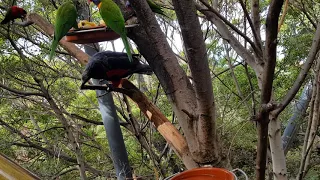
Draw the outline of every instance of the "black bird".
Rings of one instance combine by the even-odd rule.
[[[152,75],[152,70],[150,66],[142,63],[140,61],[139,55],[135,54],[133,56],[133,62],[130,62],[128,57],[126,53],[118,52],[106,51],[102,51],[104,52],[99,52],[93,55],[90,59],[82,75],[82,81],[81,88],[83,88],[85,84],[90,78],[107,80],[112,82],[112,87],[118,87],[120,83],[121,79],[133,74],[134,73],[145,74]]]

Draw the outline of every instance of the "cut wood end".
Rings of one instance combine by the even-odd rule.
[[[152,117],[152,113],[148,110],[147,109],[146,114],[148,116],[148,120],[149,118],[151,121]]]

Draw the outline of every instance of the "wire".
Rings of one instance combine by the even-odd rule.
[[[242,170],[238,168],[234,169],[231,171],[234,175],[235,175],[233,172],[238,171],[240,172],[245,176],[246,180],[250,180],[249,179],[246,173]],[[236,178],[236,180],[237,180],[237,177],[235,176]]]

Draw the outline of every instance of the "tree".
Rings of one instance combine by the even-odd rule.
[[[240,110],[233,110],[241,117],[241,112],[247,121],[252,120],[257,123],[257,142],[256,179],[265,179],[265,174],[268,147],[270,146],[273,173],[274,179],[287,179],[286,161],[282,147],[281,134],[281,123],[278,117],[296,96],[304,82],[315,60],[319,47],[319,27],[316,31],[309,52],[299,73],[288,84],[288,88],[279,90],[274,88],[276,84],[285,75],[277,74],[277,63],[282,60],[277,51],[279,36],[278,30],[281,12],[284,1],[259,2],[255,0],[248,2],[242,0],[234,2],[219,2],[215,1],[211,4],[207,1],[202,0],[198,1],[191,0],[181,1],[173,0],[173,7],[177,17],[176,21],[179,25],[183,42],[184,50],[177,56],[169,44],[165,34],[145,0],[129,0],[136,13],[140,25],[131,29],[128,33],[128,37],[134,41],[142,55],[153,69],[178,121],[181,128],[181,135],[176,137],[174,143],[167,138],[168,143],[174,148],[186,167],[191,168],[208,164],[219,167],[231,168],[229,153],[225,153],[226,145],[232,137],[218,129],[220,110],[226,108],[235,109],[234,104],[229,103],[223,106],[218,100],[223,99],[218,96],[226,92],[215,92],[215,88],[226,89],[236,96],[235,100],[247,104]],[[147,152],[153,159],[154,165],[161,168],[161,158],[149,147],[150,143],[145,139],[145,135],[137,133],[144,129],[136,126],[142,124],[129,115],[127,115],[129,124],[123,124],[128,130],[132,132]],[[214,77],[220,81],[212,80],[212,59],[217,59],[220,67],[216,68],[230,70],[233,83],[225,84],[216,73]],[[75,46],[62,40],[61,45],[75,58],[85,63],[89,58]],[[28,18],[44,31],[47,36],[52,35],[52,27],[47,25],[43,17],[36,14],[30,14]],[[2,87],[5,92],[14,93],[16,97],[23,95],[32,95],[30,91],[19,93],[16,88]],[[165,108],[160,107],[162,113],[156,109],[153,118],[166,119]],[[43,97],[43,93],[50,89],[50,84],[43,88],[38,88],[35,95],[48,99],[48,95]],[[31,75],[28,84],[36,83],[39,87],[41,83],[35,75]],[[174,127],[166,120],[160,124],[156,124],[156,128],[163,127]],[[54,111],[66,130],[67,124],[63,124],[64,120],[58,111]],[[125,90],[135,89],[129,84],[123,84]],[[121,9],[125,10],[123,2],[116,0]],[[132,111],[128,102],[124,101],[128,112]],[[179,143],[186,148],[181,151],[176,148]],[[84,161],[83,166],[85,171],[89,170]],[[244,16],[233,16],[233,11]],[[222,52],[220,46],[225,46],[226,51]],[[80,152],[78,152],[79,157],[76,162],[81,162]],[[5,33],[1,33],[7,39],[11,39]],[[149,99],[142,95],[144,102]],[[17,37],[25,37],[20,32]],[[91,173],[101,174],[91,169]],[[242,65],[238,67],[232,61]],[[28,89],[30,85],[21,87]],[[288,69],[288,74],[294,71]],[[14,49],[19,52],[20,47]],[[253,108],[248,107],[250,102]],[[139,89],[134,91],[139,94]],[[121,113],[126,118],[126,113]],[[57,109],[50,105],[51,109]],[[265,27],[260,24],[266,23]],[[255,79],[251,78],[254,73]],[[284,10],[282,17],[286,14]],[[227,63],[223,64],[225,58]],[[11,42],[11,47],[15,44]],[[154,107],[151,103],[149,107]],[[250,97],[250,101],[246,97]]]

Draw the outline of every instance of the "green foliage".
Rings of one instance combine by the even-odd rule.
[[[43,179],[51,179],[67,169],[76,167],[77,161],[77,156],[66,134],[66,128],[61,122],[61,114],[67,120],[78,143],[84,160],[91,169],[86,172],[90,179],[106,179],[94,170],[115,176],[111,154],[99,110],[95,91],[79,91],[80,78],[83,68],[68,55],[61,55],[53,61],[47,61],[51,37],[44,35],[34,26],[23,27],[12,25],[9,35],[25,55],[26,59],[22,58],[8,40],[6,26],[0,26],[0,83],[8,89],[0,88],[0,120],[5,123],[0,123],[0,152],[14,159],[20,164],[36,173]],[[254,100],[256,113],[259,109],[260,93],[257,78],[254,71],[248,66],[247,73],[243,61],[228,44],[228,39],[222,39],[220,34],[216,30],[214,25],[202,18],[201,22],[207,50],[215,100],[216,120],[217,129],[223,153],[228,157],[233,168],[241,168],[253,179],[255,172],[255,164],[257,140],[257,131],[256,122],[251,121],[255,116],[252,106]],[[154,178],[174,174],[184,168],[180,159],[167,145],[166,141],[131,100],[127,103],[121,94],[113,93],[126,145],[130,163],[137,175]],[[289,9],[284,23],[278,37],[278,55],[273,87],[273,96],[275,101],[281,101],[295,81],[308,55],[314,34],[313,26],[300,10],[294,4]],[[130,79],[160,110],[179,129],[176,117],[172,106],[155,75],[142,78],[134,75]],[[29,12],[36,12],[53,24],[56,11],[51,0],[18,2]],[[243,13],[236,1],[220,1],[218,7],[222,14],[233,24],[243,30]],[[298,136],[295,147],[290,150],[286,158],[289,179],[295,177],[300,165],[302,137]],[[313,4],[309,0],[304,3],[306,8],[313,18],[319,16],[319,3]],[[313,163],[305,179],[311,180],[319,178],[319,165]],[[292,116],[292,109],[290,105],[279,117],[283,131],[286,121]],[[177,23],[174,19],[172,22],[161,21],[164,30],[178,32]],[[265,24],[265,15],[270,1],[260,1],[261,23]],[[58,107],[58,110],[49,103],[36,79],[40,80],[50,96]],[[74,170],[60,176],[61,179],[79,179],[79,170]],[[193,82],[187,61],[180,61],[180,65]],[[96,8],[91,6],[93,12],[91,21],[98,22],[101,18]],[[235,37],[243,44],[243,40],[235,33],[231,31]],[[174,14],[171,10],[165,8],[165,14]],[[186,54],[182,51],[177,53],[183,58]],[[299,132],[303,134],[306,127],[302,126]],[[55,1],[59,7],[65,1]],[[250,13],[251,5],[248,1],[247,7]],[[10,92],[9,88],[21,93]],[[251,38],[250,29],[246,34]],[[25,96],[26,92],[35,94]],[[171,6],[167,0],[164,4]],[[229,63],[232,65],[233,76]],[[313,152],[312,157],[317,160]],[[171,39],[175,38],[173,33]]]

